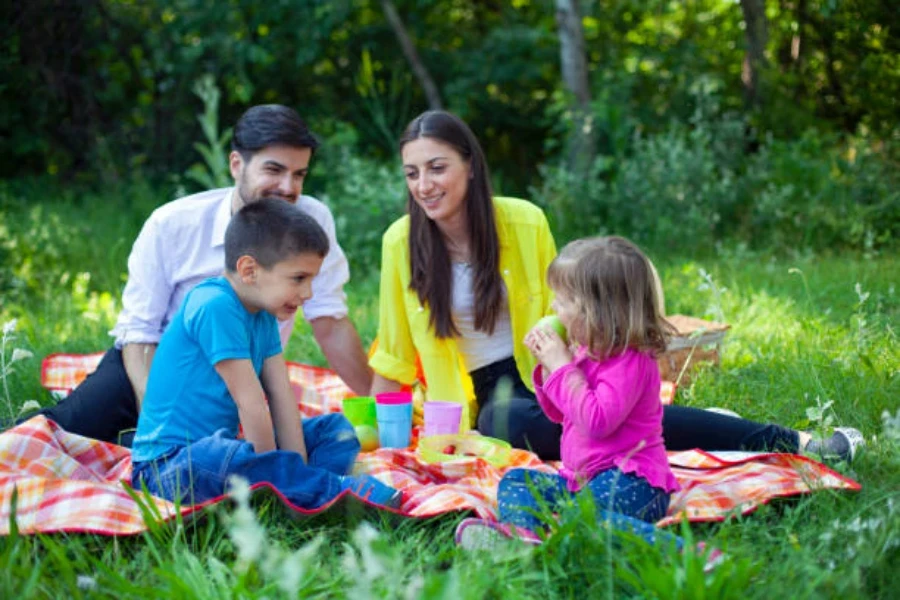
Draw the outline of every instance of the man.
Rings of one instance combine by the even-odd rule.
[[[133,434],[119,432],[135,428],[153,356],[162,334],[186,294],[203,279],[221,274],[224,261],[224,233],[232,215],[245,205],[266,197],[278,197],[297,206],[321,224],[329,239],[329,250],[318,275],[312,280],[313,297],[301,307],[330,366],[357,394],[368,394],[372,377],[358,334],[349,319],[343,285],[350,279],[347,260],[335,237],[334,219],[326,205],[301,193],[313,152],[319,145],[295,110],[277,104],[251,107],[235,125],[229,161],[236,187],[204,192],[170,202],[155,210],[145,223],[128,258],[128,279],[122,297],[123,308],[111,333],[116,344],[105,354],[96,371],[58,405],[40,411],[69,432],[129,446]],[[278,323],[283,347],[287,343],[295,321],[295,315]]]

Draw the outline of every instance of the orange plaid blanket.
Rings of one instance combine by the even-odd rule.
[[[8,534],[13,513],[20,533],[87,532],[110,535],[136,534],[146,529],[139,503],[128,492],[131,470],[129,449],[67,433],[40,415],[0,435],[0,534]],[[670,454],[669,459],[683,490],[673,495],[668,515],[657,524],[664,526],[685,518],[691,521],[720,521],[732,514],[746,514],[775,498],[803,494],[822,489],[860,490],[859,484],[806,457],[787,454],[711,453],[691,451]],[[480,459],[468,458],[443,464],[426,464],[412,449],[382,449],[360,455],[354,471],[371,474],[405,491],[400,513],[412,517],[428,517],[455,511],[472,511],[484,518],[496,517],[496,488],[504,473],[511,468],[524,467],[554,472],[558,465],[541,461],[532,453],[514,449],[509,465],[499,469]],[[340,380],[329,370],[291,363],[289,370],[295,388],[302,388],[301,411],[307,416],[340,410],[340,401],[347,391]],[[76,359],[54,355],[44,361],[43,376],[48,388],[65,381],[54,369],[60,364],[67,373],[90,372]],[[177,508],[163,499],[152,499],[162,520],[175,517]],[[221,500],[216,499],[200,505],[179,507],[184,516]],[[310,513],[291,505],[281,496],[282,501],[298,513]],[[319,510],[326,510],[344,498],[340,498]]]

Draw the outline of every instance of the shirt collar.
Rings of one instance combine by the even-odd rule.
[[[503,210],[494,202],[493,206],[495,213],[495,220],[497,231],[499,244],[501,248],[507,247],[511,244],[509,227],[506,216],[500,212]]]
[[[225,192],[217,210],[215,214],[211,239],[211,247],[216,247],[224,245],[225,232],[231,219],[232,199],[235,188],[228,188]]]

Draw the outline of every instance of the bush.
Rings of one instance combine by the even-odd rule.
[[[536,201],[547,209],[559,240],[614,232],[657,250],[693,253],[709,251],[722,242],[741,244],[778,253],[848,249],[869,252],[892,245],[900,236],[900,182],[888,143],[876,144],[863,138],[843,142],[836,137],[811,131],[792,141],[765,139],[751,152],[745,121],[727,116],[693,123],[692,127],[676,124],[657,136],[635,138],[630,152],[614,165],[608,156],[599,156],[586,176],[577,176],[560,167],[542,166],[543,185],[531,191]]]
[[[382,235],[392,222],[405,213],[405,186],[403,173],[399,165],[394,162],[386,164],[360,157],[355,151],[356,132],[347,125],[339,125],[335,133],[324,142],[316,157],[313,173],[317,180],[310,183],[310,191],[329,206],[335,218],[337,238],[350,262],[353,278],[380,269],[381,241]]]

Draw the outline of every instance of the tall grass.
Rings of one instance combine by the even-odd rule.
[[[320,597],[325,598],[535,598],[562,597],[736,598],[900,597],[895,571],[900,559],[900,353],[898,339],[900,262],[896,255],[778,258],[736,246],[707,261],[657,255],[670,312],[725,319],[731,324],[720,367],[703,370],[677,400],[694,406],[726,406],[751,418],[822,431],[831,423],[859,427],[866,435],[870,446],[846,472],[864,486],[859,494],[824,492],[766,505],[753,514],[680,532],[723,548],[731,560],[707,577],[697,556],[650,548],[632,539],[609,545],[607,532],[593,523],[589,506],[540,549],[513,548],[490,555],[461,553],[453,544],[452,533],[460,515],[417,521],[340,508],[313,519],[298,519],[269,496],[254,498],[240,520],[241,508],[218,507],[195,521],[159,524],[143,535],[119,539],[88,535],[8,536],[0,540],[0,598],[93,597],[230,598]],[[144,217],[171,194],[139,186],[122,192],[42,197],[37,190],[2,191],[0,219],[0,324],[16,319],[16,346],[34,353],[34,358],[17,361],[7,377],[12,403],[53,401],[39,385],[38,362],[46,353],[95,351],[106,348],[117,311],[128,251]],[[355,273],[348,290],[352,317],[366,343],[374,337],[377,324],[377,272]],[[323,364],[307,327],[297,328],[287,353],[290,359]],[[267,551],[254,556],[244,545],[261,536]],[[352,255],[353,241],[344,239],[345,250]]]

